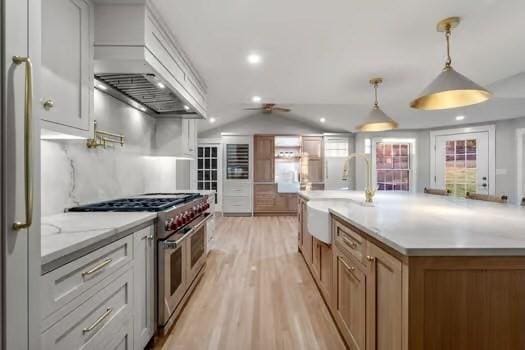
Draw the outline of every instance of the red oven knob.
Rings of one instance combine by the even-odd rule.
[[[176,227],[178,228],[183,225],[183,220],[181,215],[177,215],[175,222],[176,222]]]

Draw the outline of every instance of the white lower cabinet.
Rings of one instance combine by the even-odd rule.
[[[154,226],[150,225],[73,261],[55,270],[41,276],[41,299],[45,309],[41,326],[41,346],[42,350],[102,349],[106,350],[125,349],[143,349],[155,333],[155,247]]]
[[[155,264],[154,253],[155,249],[154,230],[152,226],[134,233],[133,238],[134,260],[134,298],[135,302],[133,319],[134,325],[134,350],[143,349],[147,344],[153,335],[155,330],[155,314],[154,310],[155,306],[154,284]]]
[[[111,350],[120,348],[131,349],[133,344],[132,303],[132,289],[133,271],[129,268],[116,276],[114,281],[109,284],[60,320],[49,329],[42,334],[42,350],[101,349]]]

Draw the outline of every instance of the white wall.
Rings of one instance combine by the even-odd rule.
[[[316,134],[324,132],[325,130],[320,129],[314,125],[291,118],[284,115],[275,113],[269,114],[257,113],[244,118],[239,119],[214,129],[208,130],[198,134],[198,138],[220,138],[222,132],[239,134],[243,135],[264,134],[290,134],[294,135],[309,134]]]
[[[495,193],[501,195],[508,195],[510,200],[514,202],[517,191],[517,166],[516,162],[517,156],[516,129],[521,128],[525,128],[525,117],[521,118],[497,121],[489,123],[450,126],[443,129],[449,129],[475,125],[495,125],[496,151],[496,179],[495,183],[496,189]],[[417,179],[416,190],[421,193],[425,186],[429,186],[430,176],[430,131],[440,129],[425,129],[427,130],[407,131],[396,131],[381,133],[360,133],[355,135],[355,146],[356,152],[364,152],[364,138],[385,137],[413,138],[416,139],[416,149]],[[356,164],[355,177],[356,175],[356,189],[363,189],[365,185],[365,177],[366,171],[363,163],[359,161]]]
[[[125,135],[125,145],[104,149],[88,149],[85,144],[85,140],[67,141],[41,141],[42,163],[41,167],[42,187],[42,215],[48,215],[62,212],[66,208],[86,203],[107,200],[123,196],[152,192],[174,191],[177,187],[177,174],[184,174],[183,167],[177,172],[177,163],[185,164],[189,161],[177,161],[170,157],[150,157],[154,144],[156,120],[149,116],[95,89],[95,103],[94,116],[100,129]]]

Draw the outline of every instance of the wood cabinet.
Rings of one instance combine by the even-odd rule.
[[[361,270],[355,262],[340,250],[336,248],[334,254],[334,267],[333,272],[334,284],[332,300],[332,307],[334,316],[337,324],[347,344],[351,345],[351,348],[360,350],[373,349],[373,347],[366,347],[367,309],[367,274]]]
[[[37,113],[41,116],[43,128],[62,133],[85,137],[89,135],[93,110],[93,7],[90,1],[82,0],[49,0],[42,3],[42,37],[41,102]]]
[[[402,296],[403,289],[402,282],[402,263],[391,255],[369,241],[367,247],[367,254],[369,261],[369,268],[366,288],[367,300],[367,341],[369,349],[387,350],[395,350],[402,349],[402,319],[403,311],[402,307],[403,303]]]
[[[274,136],[256,135],[254,137],[254,182],[274,182]]]
[[[303,136],[302,141],[301,175],[301,182],[306,183],[306,182],[321,183],[324,181],[323,172],[324,167],[323,160],[323,136]]]
[[[312,272],[320,290],[327,302],[330,304],[332,283],[332,247],[329,245],[313,237],[312,238],[312,261],[311,266]]]
[[[349,349],[384,350],[428,350],[451,349],[481,350],[502,349],[509,350],[525,348],[525,257],[519,256],[406,256],[336,216],[332,216],[332,230],[335,241],[331,247],[333,259],[332,270],[332,284],[327,299],[323,279],[323,249],[317,240],[308,234],[306,227],[306,203],[301,197],[300,202],[302,227],[299,233],[299,247],[314,278]]]
[[[155,287],[155,250],[154,227],[150,226],[133,234],[134,269],[133,267],[134,275],[134,309],[133,321],[134,325],[134,349],[144,349],[147,344],[155,332]]]
[[[271,184],[254,184],[254,210],[255,214],[263,214],[270,215],[268,214],[283,215],[295,215],[297,211],[297,195],[294,193],[277,193],[277,184]]]

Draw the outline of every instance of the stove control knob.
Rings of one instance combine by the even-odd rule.
[[[165,222],[165,229],[166,231],[170,230],[173,222],[173,218],[169,218],[171,219],[167,219]]]
[[[176,218],[176,222],[177,228],[183,225],[183,220],[182,215],[177,215]]]

